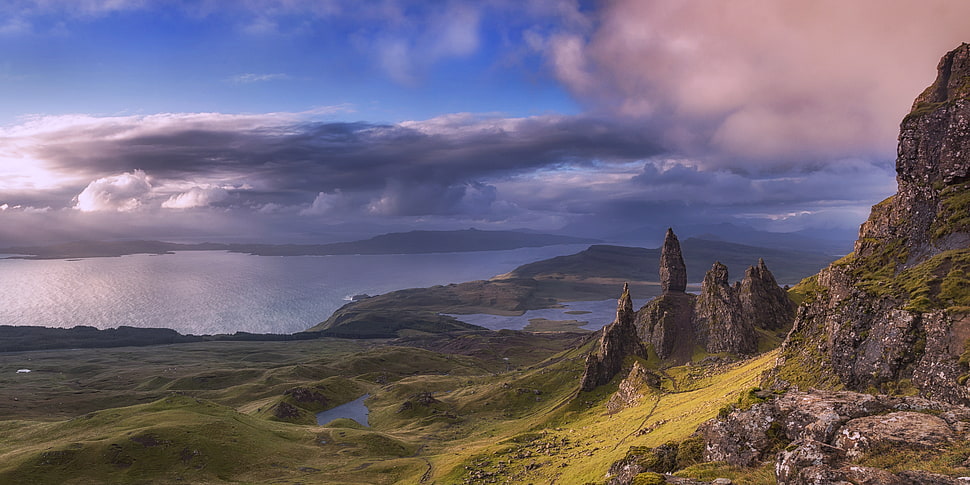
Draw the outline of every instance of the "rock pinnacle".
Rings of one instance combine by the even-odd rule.
[[[661,257],[659,269],[659,273],[662,291],[665,293],[672,292],[683,293],[686,289],[687,280],[686,267],[683,259],[679,242],[671,227],[668,228],[661,252]]]

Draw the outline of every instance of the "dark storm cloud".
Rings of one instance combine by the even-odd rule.
[[[280,197],[279,203],[310,202],[319,192],[385,190],[384,204],[378,212],[391,214],[448,213],[451,209],[443,206],[468,203],[466,195],[475,192],[481,198],[478,181],[560,164],[589,165],[597,161],[625,161],[658,154],[659,145],[641,137],[635,128],[585,117],[547,117],[508,119],[459,116],[393,125],[360,123],[306,122],[257,126],[214,116],[210,126],[182,126],[201,124],[197,114],[183,124],[169,117],[161,121],[145,118],[92,120],[90,126],[64,128],[33,135],[37,143],[24,150],[57,173],[87,180],[142,170],[162,186],[173,181],[197,180],[209,183],[247,185],[262,192]]]
[[[201,233],[257,234],[304,230],[313,225],[368,221],[373,224],[417,224],[554,229],[583,220],[594,236],[605,221],[626,219],[628,225],[652,218],[708,220],[743,217],[767,221],[790,221],[789,226],[831,213],[831,207],[847,208],[845,214],[828,218],[856,225],[870,203],[893,192],[893,175],[887,160],[842,159],[786,170],[778,167],[757,171],[739,161],[731,167],[676,155],[647,134],[654,131],[642,124],[614,122],[586,116],[547,116],[507,118],[459,114],[395,124],[308,121],[295,114],[231,115],[202,113],[101,118],[89,117],[48,117],[0,132],[3,157],[29,167],[36,191],[3,189],[6,175],[0,166],[0,203],[10,206],[6,220],[26,222],[31,218],[8,215],[27,208],[69,212],[45,216],[61,227],[114,235],[120,227],[143,235],[158,233],[188,234],[196,222]],[[121,217],[137,222],[100,227]]]

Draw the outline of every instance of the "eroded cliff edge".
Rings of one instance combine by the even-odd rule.
[[[970,44],[964,44],[942,57],[935,82],[916,98],[911,112],[902,120],[896,165],[898,193],[873,207],[870,217],[862,226],[853,252],[799,285],[805,299],[798,311],[793,329],[783,346],[772,384],[776,387],[819,387],[894,394],[913,394],[952,403],[970,404],[969,374],[967,345],[970,329],[970,176]]]

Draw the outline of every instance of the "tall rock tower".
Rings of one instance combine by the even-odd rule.
[[[757,337],[751,319],[747,318],[742,309],[742,303],[737,290],[729,284],[728,267],[717,261],[707,273],[703,282],[700,294],[696,299],[695,314],[695,331],[699,344],[711,353],[728,352],[738,354],[753,354],[757,349]]]
[[[687,279],[686,267],[682,255],[679,241],[671,228],[668,228],[661,251],[661,256],[659,268],[659,272],[661,287],[664,293],[670,292],[683,293],[686,291]]]
[[[672,229],[667,229],[661,252],[659,271],[660,282],[663,293],[638,311],[636,322],[639,334],[644,341],[652,345],[659,358],[678,363],[689,362],[693,354],[695,339],[693,324],[695,296],[685,292],[687,284],[686,266],[683,259],[679,242]]]

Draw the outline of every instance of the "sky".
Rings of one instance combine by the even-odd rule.
[[[939,57],[970,38],[970,2],[959,0],[791,0],[441,1],[375,0],[5,0],[0,13],[0,245],[139,238],[185,241],[323,242],[412,229],[524,229],[607,238],[643,227],[731,223],[766,231],[853,235],[873,204],[896,192],[894,163],[899,123],[916,96],[934,80]]]

